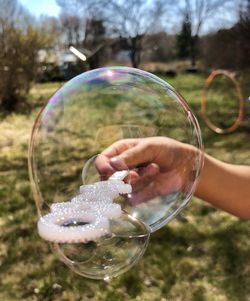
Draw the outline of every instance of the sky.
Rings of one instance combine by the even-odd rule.
[[[56,0],[42,0],[38,1],[34,0],[19,0],[19,1],[31,14],[36,16],[37,17],[44,14],[44,15],[53,16],[57,17],[60,13],[60,7],[57,5]],[[215,30],[222,27],[230,27],[236,22],[237,18],[237,12],[227,10],[220,19],[217,19],[215,24],[212,19],[207,22],[205,22],[204,26],[201,31],[201,34],[205,34],[207,33]],[[175,23],[173,28],[165,26],[164,28],[165,28],[170,32],[177,33],[180,29]],[[241,0],[234,0],[235,4],[236,3]]]
[[[42,0],[38,1],[32,0],[19,0],[20,3],[27,9],[28,9],[31,14],[37,16],[35,17],[39,17],[41,14],[45,14],[51,16],[58,16],[60,11],[60,9],[55,0]]]

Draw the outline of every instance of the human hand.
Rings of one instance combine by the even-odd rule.
[[[96,161],[96,167],[101,175],[109,176],[118,170],[129,169],[130,172],[128,180],[132,186],[133,190],[131,195],[128,200],[132,206],[149,200],[157,196],[161,196],[169,194],[173,192],[181,191],[184,193],[189,192],[192,187],[196,173],[196,161],[199,151],[194,147],[166,137],[148,137],[150,138],[130,139],[125,139],[116,142],[103,151]]]

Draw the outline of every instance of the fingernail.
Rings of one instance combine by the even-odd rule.
[[[111,165],[115,168],[121,170],[127,169],[127,167],[124,161],[120,156],[117,156],[110,159],[110,161]]]

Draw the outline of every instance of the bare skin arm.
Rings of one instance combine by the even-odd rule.
[[[113,144],[102,153],[102,157],[97,163],[97,167],[99,171],[111,174],[118,169],[122,169],[123,165],[132,168],[139,166],[144,165],[143,169],[132,171],[131,176],[132,182],[135,186],[135,205],[151,197],[152,187],[148,184],[154,182],[155,192],[161,194],[165,194],[172,190],[179,189],[187,180],[190,175],[186,171],[185,166],[195,161],[194,157],[199,155],[199,151],[192,146],[164,137],[154,137],[150,138],[121,140]],[[205,154],[204,165],[196,188],[195,195],[200,198],[216,207],[228,212],[236,216],[246,219],[250,219],[250,166],[242,166],[225,163]]]
[[[198,197],[212,204],[212,205],[239,217],[247,219],[250,219],[250,167],[248,166],[235,165],[222,162],[206,154],[204,164],[195,194]]]

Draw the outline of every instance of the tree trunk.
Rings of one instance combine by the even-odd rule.
[[[192,37],[191,48],[191,65],[192,67],[196,67],[197,58],[198,48],[198,37],[199,39],[198,35],[196,35]]]
[[[138,35],[132,38],[131,37],[130,51],[130,55],[131,63],[134,68],[138,68],[140,63],[141,55],[141,44],[142,36],[141,36]]]
[[[133,48],[135,49],[131,49],[130,57],[132,66],[135,68],[138,68],[139,64],[138,56],[137,51],[137,49]]]

